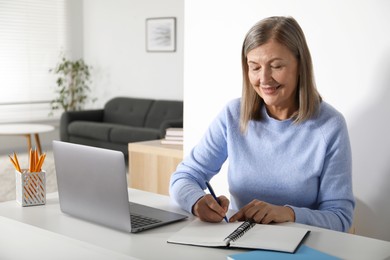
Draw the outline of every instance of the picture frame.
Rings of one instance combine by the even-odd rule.
[[[176,17],[162,17],[160,18],[146,18],[146,52],[176,52]]]

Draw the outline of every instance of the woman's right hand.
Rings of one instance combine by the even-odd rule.
[[[193,214],[198,217],[203,221],[208,222],[221,222],[226,215],[227,210],[228,211],[230,201],[224,196],[223,195],[218,197],[219,203],[214,199],[212,195],[208,194],[206,194],[197,201],[194,205],[192,209]]]

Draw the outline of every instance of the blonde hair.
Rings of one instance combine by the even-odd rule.
[[[322,99],[317,90],[315,82],[312,61],[310,53],[303,31],[295,19],[291,17],[270,17],[260,21],[253,26],[247,33],[243,43],[241,56],[243,79],[240,118],[240,129],[242,133],[246,132],[249,121],[254,120],[259,121],[261,118],[260,110],[264,102],[262,98],[255,92],[249,80],[248,73],[247,54],[252,50],[266,43],[272,39],[288,48],[294,55],[297,59],[299,66],[299,76],[297,94],[298,110],[294,117],[294,123],[300,123],[314,116],[317,112]]]

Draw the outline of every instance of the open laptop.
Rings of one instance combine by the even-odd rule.
[[[129,202],[125,162],[123,152],[58,141],[53,141],[53,150],[56,172],[60,207],[62,212],[85,220],[90,221],[127,232],[137,232],[185,219],[187,216],[150,207],[130,202]]]

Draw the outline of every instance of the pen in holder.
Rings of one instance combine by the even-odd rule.
[[[13,156],[9,155],[10,160],[15,168],[16,192],[16,200],[21,206],[25,206],[42,205],[46,203],[46,172],[41,169],[46,156],[46,154],[39,155],[37,151],[30,149],[29,160],[29,169],[21,169],[17,155],[14,152]]]
[[[46,203],[46,173],[43,169],[39,172],[30,172],[27,170],[22,170],[22,173],[15,169],[16,189],[16,200],[21,206],[25,206],[42,205]]]

